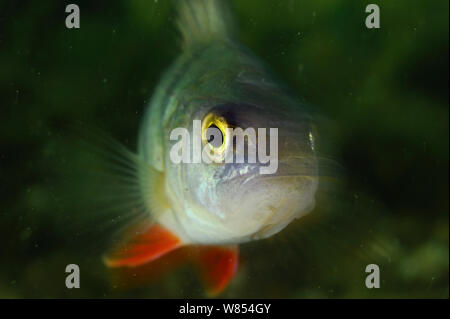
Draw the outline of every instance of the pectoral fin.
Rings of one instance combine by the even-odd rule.
[[[134,236],[129,236],[129,239],[125,243],[117,245],[109,252],[103,256],[103,260],[108,267],[135,267],[150,262],[175,249],[181,246],[182,244],[179,238],[163,227],[157,224],[155,224],[144,231],[136,231]]]

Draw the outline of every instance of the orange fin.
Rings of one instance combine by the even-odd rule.
[[[238,264],[238,248],[237,244],[232,246],[209,246],[201,247],[198,253],[197,261],[201,275],[206,285],[207,291],[210,296],[215,296],[223,291],[234,276],[236,272]]]
[[[189,250],[188,246],[183,246],[168,253],[161,257],[148,263],[140,265],[136,267],[121,267],[111,268],[109,273],[112,285],[116,288],[125,290],[132,288],[142,287],[153,282],[157,282],[162,279],[168,274],[178,270],[178,269],[186,264],[189,260],[187,253]]]
[[[181,246],[182,244],[179,238],[163,227],[157,224],[155,224],[143,232],[137,232],[124,244],[118,246],[104,256],[104,262],[109,267],[135,267],[150,262],[175,249]]]

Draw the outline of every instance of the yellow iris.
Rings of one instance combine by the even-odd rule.
[[[226,133],[226,128],[228,127],[228,123],[224,118],[213,113],[208,113],[205,117],[202,122],[202,139],[204,144],[208,144],[210,148],[214,151],[215,154],[220,155],[224,154],[226,146],[228,141],[228,137]],[[219,129],[222,135],[222,141],[221,145],[213,145],[214,141],[212,141],[213,143],[209,140],[210,136],[208,136],[207,131],[210,128],[215,128],[215,127]]]

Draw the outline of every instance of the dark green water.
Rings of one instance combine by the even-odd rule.
[[[241,246],[243,264],[236,278],[222,297],[286,297],[303,298],[384,297],[388,298],[423,297],[448,298],[449,163],[448,62],[448,1],[377,1],[381,9],[381,28],[369,30],[364,27],[366,1],[251,1],[233,1],[240,41],[266,61],[273,71],[332,124],[332,134],[323,136],[346,171],[345,186],[338,186],[341,195],[323,200],[322,205],[338,212],[335,219],[311,232],[300,222],[271,239]],[[61,175],[61,171],[83,172],[91,169],[65,130],[75,122],[104,131],[134,150],[139,123],[145,106],[162,73],[180,51],[173,8],[170,1],[76,1],[81,10],[81,29],[71,31],[65,27],[65,2],[49,1],[0,1],[0,298],[46,297],[204,297],[203,288],[190,268],[184,267],[158,281],[134,289],[122,289],[111,284],[107,270],[90,248],[103,245],[105,239],[102,234],[87,243],[71,233],[80,215],[89,222],[82,225],[91,233],[97,232],[96,210],[83,203],[97,199],[99,189],[83,187],[83,174]],[[365,264],[378,263],[381,274],[381,288],[368,290],[365,286]],[[81,289],[65,288],[65,267],[72,262],[81,266]],[[364,217],[351,223],[349,217],[354,213]],[[370,235],[360,233],[364,229],[370,230]]]

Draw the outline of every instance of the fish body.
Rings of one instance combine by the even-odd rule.
[[[152,222],[149,227],[136,231],[133,224],[125,245],[119,245],[105,256],[106,264],[111,267],[135,267],[152,261],[177,248],[189,246],[201,247],[197,258],[207,265],[205,270],[216,294],[224,288],[235,273],[238,261],[238,244],[269,237],[279,232],[293,220],[310,212],[316,203],[314,198],[318,185],[318,168],[314,145],[315,134],[312,121],[303,104],[282,85],[259,59],[235,40],[228,12],[220,1],[197,0],[180,2],[178,26],[183,36],[183,52],[165,74],[156,90],[143,119],[138,139],[138,157],[148,168],[139,171],[138,177],[141,194]],[[171,156],[171,151],[179,141],[171,138],[171,133],[178,128],[184,128],[195,136],[195,120],[200,121],[200,147],[208,146],[221,156],[217,145],[213,146],[204,137],[209,128],[220,130],[222,140],[220,150],[225,149],[235,160],[240,150],[234,149],[231,143],[238,135],[228,136],[226,128],[255,129],[258,135],[241,137],[248,145],[261,145],[260,136],[266,134],[269,142],[276,127],[276,149],[270,144],[270,151],[277,151],[276,170],[270,174],[261,174],[261,168],[267,167],[267,163],[249,161],[176,163]],[[188,144],[190,155],[195,152],[195,140]]]

